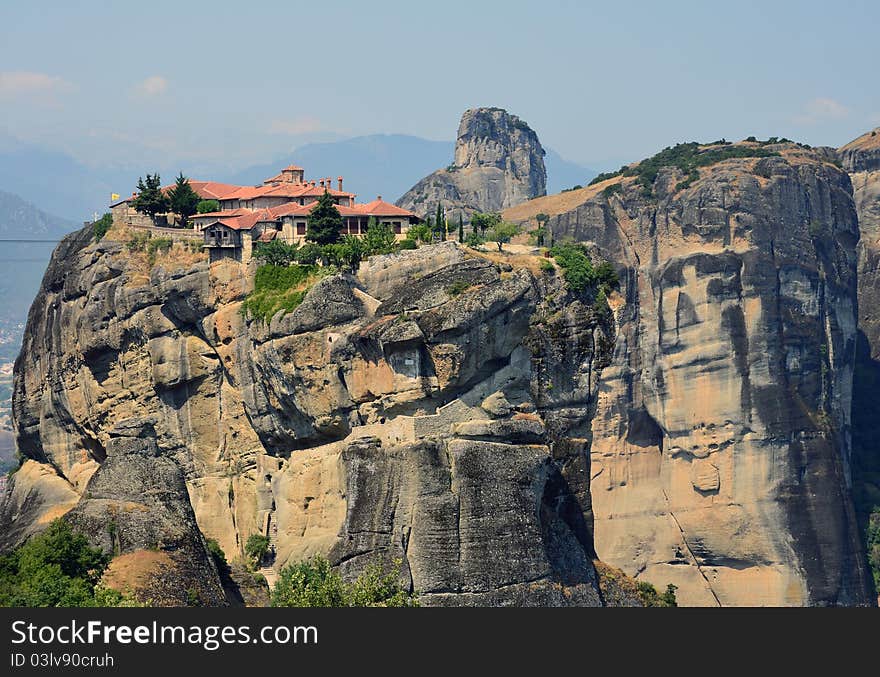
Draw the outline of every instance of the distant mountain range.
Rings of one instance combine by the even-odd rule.
[[[413,136],[377,134],[332,142],[306,144],[291,152],[280,154],[269,161],[231,173],[227,170],[193,173],[193,178],[209,179],[252,186],[277,173],[279,168],[294,163],[304,167],[309,178],[344,175],[345,188],[358,194],[360,200],[369,200],[380,194],[392,203],[427,174],[452,162],[454,143],[450,141],[434,141]],[[0,134],[0,190],[16,194],[47,212],[60,215],[75,222],[80,222],[106,210],[111,193],[127,194],[134,189],[139,173],[157,171],[155,167],[144,167],[141,171],[130,169],[89,167],[63,153],[27,144]],[[548,150],[545,159],[548,175],[548,193],[554,193],[577,184],[586,184],[597,172],[565,160],[556,152]],[[170,183],[175,170],[160,169],[164,179]]]
[[[0,339],[4,338],[4,332],[24,321],[29,307],[36,293],[55,243],[64,235],[74,230],[83,224],[46,213],[16,195],[0,191],[0,266],[4,272],[0,279],[0,333]],[[4,343],[0,348],[0,358],[8,357],[6,347]],[[21,242],[16,240],[44,240],[47,242]]]
[[[0,239],[56,239],[73,230],[78,226],[77,222],[44,212],[33,204],[14,194],[0,190]]]

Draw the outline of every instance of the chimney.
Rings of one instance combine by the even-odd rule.
[[[341,176],[337,177],[338,183],[338,189],[341,193],[343,190],[343,178],[344,177]]]
[[[382,201],[382,197],[383,196],[379,195],[377,196],[377,200],[381,202]]]
[[[320,180],[320,185],[321,189],[324,189],[325,185],[325,182],[323,178],[321,179]]]

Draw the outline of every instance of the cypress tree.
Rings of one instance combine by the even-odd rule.
[[[446,241],[446,225],[443,218],[443,214],[442,207],[440,202],[438,202],[437,207],[436,213],[435,224],[437,229],[440,233],[440,237],[441,241]]]
[[[459,212],[458,227],[458,238],[460,243],[464,243],[464,233],[463,218],[461,212]]]

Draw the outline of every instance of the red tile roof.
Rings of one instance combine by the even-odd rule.
[[[412,212],[383,201],[377,198],[377,199],[365,204],[356,204],[355,207],[369,215],[378,216],[397,216],[406,217],[417,216]]]
[[[323,195],[326,189],[308,184],[281,183],[268,185],[239,187],[234,191],[227,194],[221,199],[225,201],[234,200],[251,200],[263,197],[272,197],[293,198],[317,196]],[[330,189],[330,195],[336,197],[355,197],[352,193]]]
[[[189,179],[189,183],[192,189],[203,199],[219,199],[232,192],[239,189],[240,186],[208,181],[201,181]],[[162,188],[163,192],[168,192],[175,186],[172,184]]]
[[[262,210],[254,211],[243,209],[215,213],[218,217],[214,222],[206,224],[205,228],[216,223],[226,226],[234,230],[249,230],[253,229],[255,225],[261,222],[273,222],[277,219],[267,210]]]

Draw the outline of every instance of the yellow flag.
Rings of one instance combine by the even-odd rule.
[[[111,201],[114,201],[119,199],[120,197],[120,195],[115,193],[112,193],[111,196]]]

